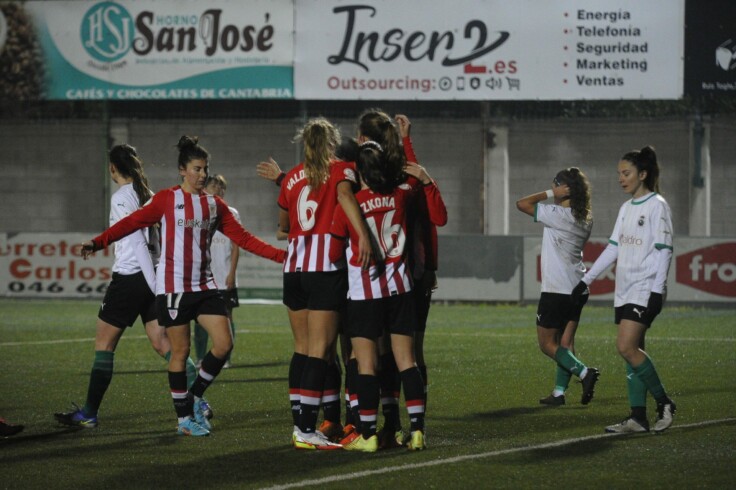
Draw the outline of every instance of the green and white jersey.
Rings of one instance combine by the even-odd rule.
[[[663,197],[656,193],[650,193],[639,198],[627,201],[621,206],[612,235],[609,239],[610,244],[617,246],[616,279],[614,306],[618,307],[629,303],[646,306],[658,271],[658,250],[665,248],[672,250],[673,244],[673,231],[670,207]]]
[[[582,250],[591,233],[592,222],[578,223],[573,216],[570,208],[554,204],[547,204],[537,203],[535,211],[534,221],[544,224],[541,257],[541,291],[547,293],[570,294],[586,272]]]

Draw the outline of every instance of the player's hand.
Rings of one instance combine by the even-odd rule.
[[[366,270],[369,268],[372,258],[373,254],[371,240],[366,236],[360,236],[358,242],[359,248],[358,255],[358,259],[360,263],[362,269]]]
[[[233,274],[228,274],[225,281],[225,285],[227,290],[230,290],[235,288],[235,275]]]
[[[397,114],[394,119],[397,123],[400,134],[402,138],[410,136],[411,123],[407,116],[402,114]]]
[[[424,185],[428,185],[432,182],[431,178],[424,167],[415,163],[414,164],[406,165],[403,168],[404,172],[416,178]]]
[[[663,305],[663,295],[660,293],[652,292],[648,300],[647,307],[647,314],[652,318],[660,313],[662,309]]]
[[[95,247],[93,241],[89,241],[87,242],[82,243],[81,254],[84,260],[88,260],[86,259],[91,255],[93,255],[95,251]]]
[[[571,299],[573,304],[577,305],[581,304],[583,296],[589,295],[589,290],[587,285],[581,280],[574,288],[571,294]]]
[[[279,166],[272,157],[269,157],[268,161],[263,161],[258,164],[256,169],[258,175],[262,178],[275,182],[279,176],[282,172]]]
[[[552,188],[552,191],[554,195],[554,197],[560,199],[569,197],[570,193],[569,185],[563,184]]]

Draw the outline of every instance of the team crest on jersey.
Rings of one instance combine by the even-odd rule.
[[[638,221],[638,225],[640,226],[643,226],[645,222],[645,216],[641,215]]]
[[[355,172],[350,168],[345,168],[344,170],[344,174],[346,178],[354,182],[357,182],[356,175],[355,177]]]
[[[178,310],[174,309],[168,309],[168,312],[172,320],[174,320],[177,318],[178,314]]]

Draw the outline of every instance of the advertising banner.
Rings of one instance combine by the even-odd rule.
[[[674,238],[674,253],[670,267],[667,284],[667,300],[681,302],[736,302],[736,241],[725,239],[695,238]],[[524,300],[535,301],[539,298],[541,283],[540,266],[541,238],[525,238],[524,255],[525,266],[524,283]],[[590,288],[592,300],[609,300],[613,303],[615,284],[615,263],[592,283]],[[592,265],[609,242],[607,238],[592,238],[586,245],[583,252],[584,262],[588,268]]]
[[[12,235],[0,232],[0,295],[11,297],[40,298],[75,298],[102,297],[112,277],[112,267],[114,260],[112,247],[96,253],[85,261],[81,256],[81,243],[90,239],[91,234],[75,233],[24,233]]]
[[[451,2],[428,2],[421,0],[354,2],[331,0],[296,0],[295,95],[297,99],[421,99],[509,100],[530,99],[563,100],[586,99],[674,99],[682,97],[684,0],[621,0],[613,3],[607,0],[569,0],[552,2],[541,0],[458,0]]]
[[[707,2],[687,1],[685,21],[686,25],[685,36],[685,92],[689,95],[712,94],[736,94],[736,3],[732,0],[711,0]]]
[[[15,18],[24,20],[34,25],[36,39],[29,39],[27,44],[40,47],[27,55],[41,58],[29,61],[44,72],[41,97],[49,99],[241,99],[293,97],[293,4],[291,0],[216,0],[205,2],[190,0],[120,0],[116,1],[33,1],[3,5],[9,32],[13,32]]]

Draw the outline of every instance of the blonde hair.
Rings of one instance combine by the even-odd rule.
[[[341,138],[339,130],[325,118],[320,117],[311,119],[300,129],[293,141],[302,141],[304,145],[305,159],[304,165],[307,182],[313,190],[317,190],[328,180],[330,163],[334,156]]]

